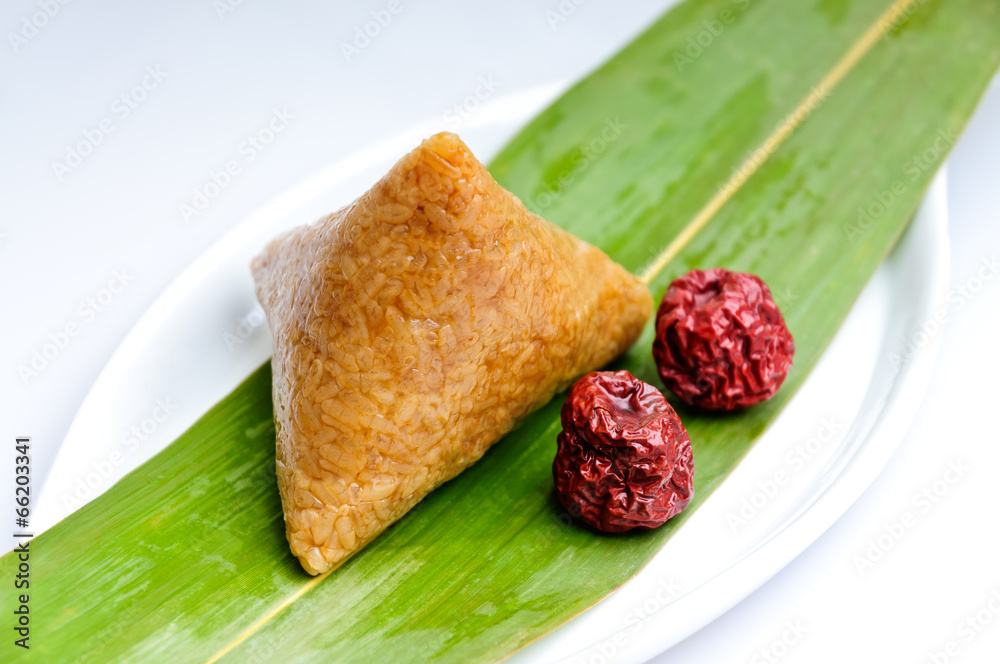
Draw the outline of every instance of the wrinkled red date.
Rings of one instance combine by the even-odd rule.
[[[675,411],[656,388],[636,378],[627,371],[591,373],[580,379],[572,388],[561,412],[563,430],[558,437],[558,449],[553,465],[553,474],[560,502],[572,515],[605,532],[622,532],[635,528],[656,528],[688,506],[693,494],[693,463],[690,439]]]
[[[689,405],[708,410],[729,411],[748,407],[770,398],[781,386],[791,365],[794,352],[794,341],[767,286],[757,276],[716,268],[708,271],[695,270],[676,279],[667,290],[657,313],[653,355],[664,383],[672,392]]]

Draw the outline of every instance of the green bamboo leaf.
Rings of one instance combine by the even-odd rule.
[[[441,488],[334,574],[318,581],[304,574],[286,548],[274,472],[269,369],[263,366],[173,444],[78,512],[34,540],[33,654],[44,662],[485,661],[500,659],[589,607],[633,576],[727,476],[804,381],[869,278],[899,236],[1000,60],[1000,0],[908,0],[873,2],[777,0],[688,0],[535,119],[495,160],[490,170],[531,208],[601,248],[630,269],[646,273],[657,298],[672,278],[690,268],[720,265],[761,275],[778,294],[797,345],[796,364],[778,397],[733,418],[684,413],[696,458],[696,499],[682,516],[655,531],[611,537],[564,523],[552,494],[550,469],[561,401],[558,397],[494,447],[480,462]],[[619,365],[657,385],[648,331]],[[0,560],[0,576],[12,578],[18,561],[10,553]],[[706,46],[696,40],[706,25],[722,26]]]

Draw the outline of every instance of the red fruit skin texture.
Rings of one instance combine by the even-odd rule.
[[[572,388],[561,412],[563,430],[558,437],[558,450],[552,467],[558,499],[571,515],[604,532],[619,533],[636,528],[652,530],[683,510],[692,499],[694,467],[690,439],[677,414],[660,391],[625,371],[591,373],[580,379]]]
[[[674,280],[666,292],[657,313],[653,355],[664,385],[688,405],[710,411],[729,411],[743,409],[768,399],[780,388],[791,366],[795,348],[793,338],[766,284],[754,275],[717,268],[705,271],[695,270]]]

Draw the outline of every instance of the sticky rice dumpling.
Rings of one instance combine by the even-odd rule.
[[[440,133],[421,143],[354,203],[308,226],[299,227],[273,240],[252,263],[253,276],[273,334],[273,397],[277,435],[277,476],[290,548],[309,574],[321,574],[341,564],[441,484],[463,471],[523,418],[581,375],[605,364],[634,344],[653,308],[648,288],[599,250],[528,211],[517,198],[499,186],[458,136]]]

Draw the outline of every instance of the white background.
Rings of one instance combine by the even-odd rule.
[[[580,77],[624,45],[671,2],[646,0],[582,2],[565,21],[552,26],[545,12],[557,11],[558,1],[481,3],[440,0],[401,0],[402,9],[370,44],[348,62],[340,45],[389,2],[285,3],[246,0],[222,14],[211,0],[163,3],[77,0],[64,6],[23,45],[11,46],[9,32],[22,32],[24,18],[39,12],[38,2],[4,1],[0,16],[4,39],[0,47],[0,303],[3,357],[0,361],[0,437],[32,436],[33,480],[37,490],[85,393],[126,332],[164,287],[219,236],[273,196],[351,152],[415,124],[438,120],[441,129],[454,129],[452,110],[488,79],[496,97],[536,85]],[[769,661],[794,662],[927,662],[954,640],[960,652],[937,662],[996,662],[1000,656],[1000,617],[988,608],[992,590],[1000,597],[1000,436],[997,425],[1000,367],[1000,278],[977,282],[977,273],[1000,253],[1000,85],[995,81],[950,161],[953,285],[978,290],[968,298],[956,292],[935,377],[919,417],[894,459],[856,505],[801,557],[751,597],[656,661],[697,663]],[[232,159],[243,167],[208,207],[185,223],[179,208]],[[51,166],[106,117],[114,127],[78,166],[60,180]],[[916,520],[873,567],[858,571],[857,558],[908,511]],[[239,149],[248,136],[265,128],[275,109],[286,109],[295,119],[251,160]],[[53,335],[73,322],[80,330],[36,376],[18,375]],[[970,469],[924,512],[913,497],[944,477],[952,460]],[[115,100],[141,83],[149,66],[166,74],[124,118]],[[92,317],[85,300],[99,296],[117,269],[134,278]],[[2,453],[0,487],[10,487],[13,454]],[[789,623],[806,632],[790,645],[780,644]],[[960,623],[978,614],[987,625],[960,631]]]

